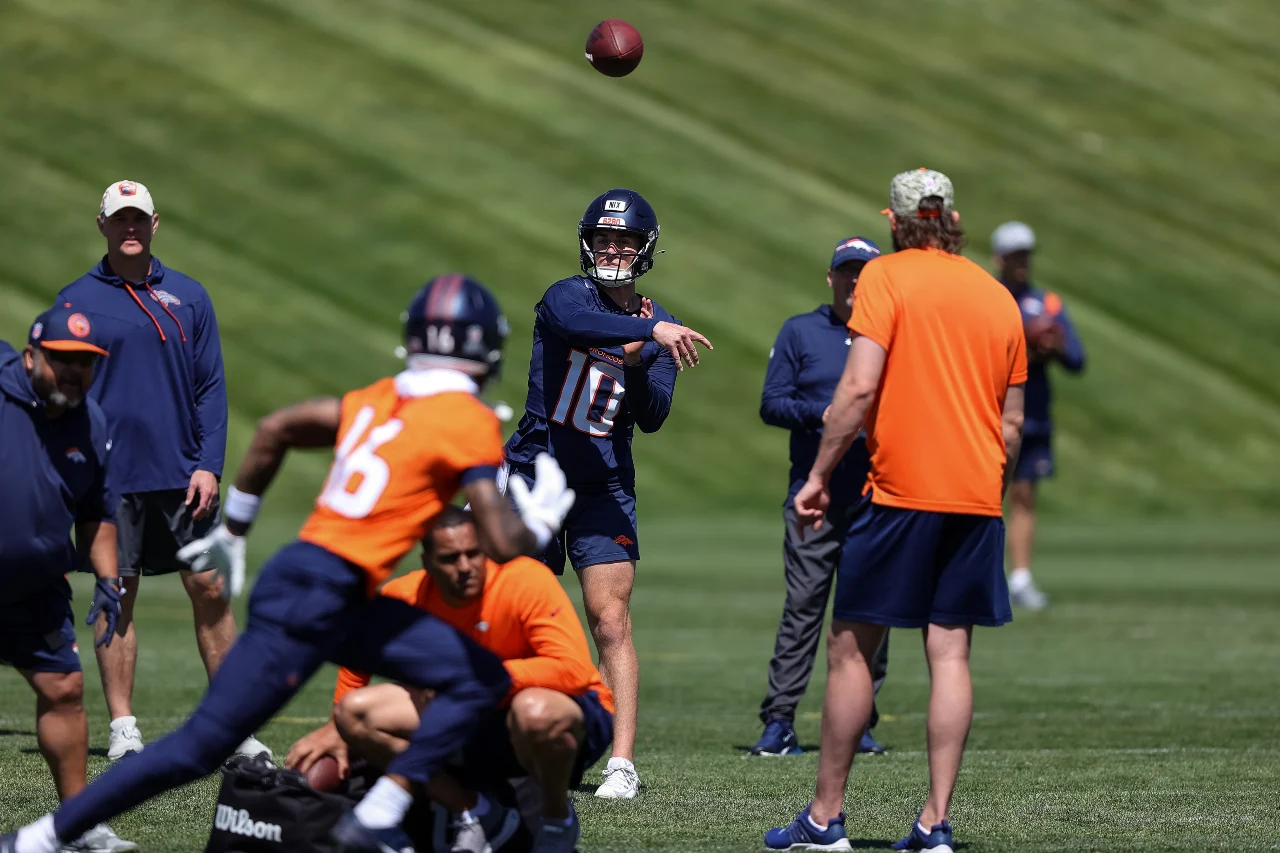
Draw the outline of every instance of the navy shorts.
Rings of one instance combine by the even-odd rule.
[[[1034,481],[1052,476],[1055,472],[1055,465],[1052,447],[1051,435],[1029,435],[1024,436],[1014,474],[1014,481]]]
[[[485,720],[462,751],[460,774],[465,782],[475,787],[484,788],[497,785],[508,779],[524,777],[530,775],[516,757],[506,722],[508,708],[497,710]],[[571,697],[583,711],[585,733],[577,755],[570,782],[570,788],[577,787],[581,782],[586,770],[598,762],[613,742],[614,715],[601,704],[595,691],[590,691],[583,695]]]
[[[82,671],[78,650],[71,606],[71,590],[65,579],[19,602],[0,605],[0,663],[22,670],[55,673],[74,673]]]
[[[631,486],[613,485],[595,488],[575,488],[576,498],[562,530],[537,558],[559,575],[563,574],[566,558],[576,572],[595,565],[639,560],[635,489]],[[533,483],[533,469],[503,467],[507,477],[520,476],[531,488]],[[500,479],[500,487],[505,492],[506,481]]]
[[[836,575],[833,617],[838,620],[908,628],[923,627],[928,624],[997,626],[1011,621],[1010,601],[1003,567],[1004,529],[1003,518],[902,509],[873,504],[869,494],[856,507]]]

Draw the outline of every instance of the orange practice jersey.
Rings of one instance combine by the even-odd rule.
[[[498,418],[469,389],[475,389],[467,378],[449,371],[429,371],[419,374],[405,373],[350,393],[343,398],[341,423],[334,459],[326,484],[299,536],[363,568],[368,573],[370,593],[394,571],[401,558],[423,538],[444,506],[452,500],[469,471],[487,475],[502,463],[502,440]]]
[[[380,594],[405,601],[439,618],[503,660],[513,683],[510,696],[528,687],[544,687],[569,695],[581,695],[594,690],[603,706],[612,713],[614,709],[612,694],[603,682],[591,658],[586,637],[570,599],[550,569],[532,558],[521,557],[502,565],[488,560],[486,583],[480,598],[459,609],[448,605],[426,571],[420,569],[386,583]],[[342,668],[339,673],[334,698],[335,704],[349,691],[369,684],[369,675]]]
[[[860,275],[849,329],[880,344],[888,352],[879,392],[865,422],[872,465],[868,483],[876,504],[924,511],[1001,516],[1002,481],[1006,457],[1002,428],[1002,414],[1008,386],[1027,381],[1025,340],[1019,307],[1006,288],[976,264],[962,257],[935,250],[912,249],[871,260]]]

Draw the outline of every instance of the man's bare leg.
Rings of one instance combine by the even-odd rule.
[[[23,670],[22,674],[37,694],[36,721],[38,746],[52,773],[59,800],[63,801],[77,794],[86,787],[86,773],[88,742],[87,716],[83,704],[83,674],[79,672],[71,673],[38,672]]]
[[[123,594],[121,600],[121,614],[116,627],[115,635],[110,645],[96,646],[95,652],[110,719],[115,720],[133,716],[131,704],[134,687],[137,657],[137,641],[134,613],[140,582],[140,576],[122,577]],[[95,639],[100,638],[105,629],[105,620],[100,620],[95,629]]]
[[[930,792],[919,821],[926,830],[947,818],[950,801],[959,770],[973,715],[973,702],[969,663],[969,655],[972,630],[971,626],[947,626],[931,624],[924,629],[924,643],[930,671],[931,685],[927,729],[930,775]]]

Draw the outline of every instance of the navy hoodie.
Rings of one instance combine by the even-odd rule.
[[[100,407],[91,399],[55,418],[46,418],[46,406],[32,387],[20,355],[8,344],[0,340],[0,483],[0,588],[0,605],[16,603],[61,581],[76,565],[76,553],[71,537],[73,524],[114,518],[115,505],[105,481],[109,443],[106,419]]]
[[[221,477],[224,462],[227,425],[227,402],[221,350],[215,314],[209,295],[199,282],[163,265],[153,256],[150,276],[142,283],[130,284],[114,273],[105,257],[93,270],[61,290],[56,300],[91,314],[95,330],[111,357],[103,360],[90,392],[106,414],[113,442],[112,491],[121,494],[188,488],[191,474],[199,468]]]

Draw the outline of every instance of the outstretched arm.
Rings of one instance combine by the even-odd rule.
[[[226,513],[228,530],[242,536],[250,525],[257,508],[257,501],[270,485],[290,448],[334,447],[341,422],[341,402],[340,398],[326,397],[309,400],[276,411],[260,420],[252,441],[241,463],[233,488],[228,494]],[[244,498],[254,505],[247,522],[243,513],[236,511]]]
[[[463,490],[475,519],[477,533],[481,548],[490,558],[500,563],[508,562],[518,556],[534,552],[537,546],[535,534],[529,530],[491,479],[477,479],[464,485]]]
[[[545,295],[535,310],[554,332],[571,344],[587,346],[614,346],[640,341],[652,340],[654,328],[659,322],[654,319],[598,310],[592,305],[584,286],[554,286]]]

